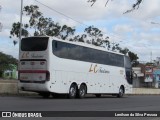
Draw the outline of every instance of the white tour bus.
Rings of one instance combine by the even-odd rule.
[[[40,36],[42,37],[31,37],[23,38],[20,43],[19,70],[19,83],[18,85],[20,90],[27,91],[31,91],[38,92],[41,96],[45,97],[49,97],[50,95],[63,94],[67,94],[69,98],[73,98],[77,97],[82,98],[87,94],[94,94],[99,97],[103,94],[108,94],[115,95],[118,97],[122,97],[126,93],[131,93],[132,89],[132,71],[130,59],[126,56],[122,54],[109,51],[103,48],[85,44],[83,43],[71,42],[62,40],[52,37]]]

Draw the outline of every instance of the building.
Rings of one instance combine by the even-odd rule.
[[[160,68],[158,66],[150,65],[139,64],[138,67],[133,67],[134,78],[133,81],[133,87],[138,88],[139,86],[139,88],[143,87],[152,88],[160,88]]]
[[[155,69],[153,72],[153,79],[155,84],[155,88],[160,88],[160,69]]]
[[[15,65],[11,65],[14,67],[10,70],[8,70],[4,71],[3,76],[3,78],[8,79],[18,79],[18,75],[17,66]]]
[[[133,77],[134,75],[133,84],[134,89],[135,88],[139,88],[144,86],[144,72],[142,72],[142,68],[140,67],[134,67],[132,68],[133,70],[133,75],[134,73]]]

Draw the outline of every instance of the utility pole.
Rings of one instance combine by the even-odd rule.
[[[20,29],[19,34],[20,32],[19,39],[19,54],[20,52],[20,48],[21,42],[22,30],[22,21],[23,9],[23,0],[21,0],[21,4],[20,17]],[[20,59],[20,54],[19,57]]]
[[[0,33],[2,30],[2,23],[0,21]],[[0,10],[1,12],[1,8],[2,8],[0,4]]]
[[[151,64],[152,62],[152,50],[150,56]]]
[[[23,8],[23,0],[21,0],[21,5],[20,18],[20,29],[19,42],[21,40],[22,32],[22,20]]]

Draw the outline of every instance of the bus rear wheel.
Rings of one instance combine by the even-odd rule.
[[[77,86],[74,84],[72,84],[69,89],[69,92],[68,97],[71,99],[75,98],[77,94]]]
[[[119,93],[117,95],[118,98],[122,98],[124,95],[124,88],[121,86],[119,90]]]
[[[78,93],[78,98],[84,98],[86,94],[86,89],[87,91],[86,86],[87,85],[82,84],[81,83]]]

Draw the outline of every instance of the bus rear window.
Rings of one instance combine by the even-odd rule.
[[[49,37],[30,37],[26,38],[23,38],[21,41],[21,50],[24,51],[42,51],[46,50],[48,45],[48,41]]]

